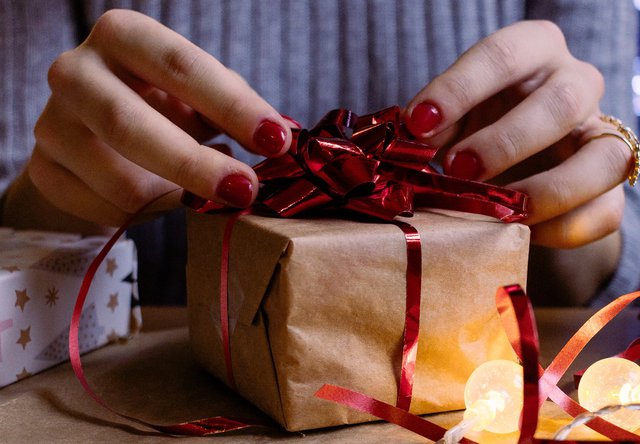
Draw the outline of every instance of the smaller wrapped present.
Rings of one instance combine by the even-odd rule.
[[[106,241],[101,237],[82,237],[78,235],[35,231],[14,231],[3,227],[0,231],[0,388],[69,359],[68,346],[69,325],[76,296],[89,264]],[[125,239],[117,242],[100,268],[92,284],[86,305],[81,317],[79,336],[81,352],[86,352],[126,337],[141,327],[137,290],[137,263],[134,243]]]

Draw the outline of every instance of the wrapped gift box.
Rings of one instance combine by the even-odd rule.
[[[0,387],[10,384],[68,359],[68,329],[75,300],[87,267],[107,239],[100,237],[86,237],[70,234],[30,231],[14,231],[3,227],[0,231]],[[129,335],[140,327],[139,305],[131,301],[137,300],[136,257],[134,244],[131,240],[123,239],[116,243],[99,270],[92,284],[81,318],[79,338],[81,352],[86,352]]]
[[[399,370],[401,364],[406,292],[406,247],[402,231],[393,224],[324,218],[310,219],[282,219],[252,215],[240,217],[231,237],[229,267],[229,308],[232,366],[238,392],[291,431],[376,420],[375,418],[314,397],[314,393],[325,383],[343,386],[392,404],[396,401]],[[526,282],[529,228],[518,224],[505,224],[485,217],[452,212],[418,212],[413,218],[403,219],[420,230],[422,241],[422,293],[420,335],[411,413],[422,414],[463,408],[463,390],[467,377],[481,363],[496,358],[515,359],[496,312],[494,295],[498,286]],[[191,342],[197,359],[223,382],[227,380],[220,326],[219,290],[221,241],[228,214],[189,214],[188,298]]]

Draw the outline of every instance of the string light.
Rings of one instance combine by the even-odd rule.
[[[585,424],[597,417],[603,417],[607,420],[606,416],[624,409],[637,410],[640,414],[640,404],[628,404],[624,406],[620,405],[608,406],[594,412],[589,412],[583,413],[575,417],[572,422],[563,427],[554,435],[553,439],[561,441],[566,439],[571,431],[578,426]]]
[[[480,365],[470,376],[465,387],[464,397],[466,409],[462,421],[447,431],[443,437],[437,444],[456,444],[470,431],[480,431],[485,430],[493,433],[504,434],[518,431],[523,402],[523,386],[522,367],[515,362],[504,360],[493,360]],[[579,403],[590,412],[577,416],[574,421],[558,431],[555,438],[562,441],[574,427],[585,423],[598,416],[606,416],[606,420],[620,427],[633,431],[640,428],[640,366],[629,360],[620,358],[608,358],[596,362],[587,369],[581,379],[578,391]]]
[[[604,359],[596,362],[587,369],[581,379],[578,389],[578,395],[579,403],[587,410],[595,412],[606,407],[640,403],[640,366],[632,361],[621,358],[614,357]],[[640,428],[640,411],[623,408],[606,415],[606,420],[622,428],[632,431]]]
[[[470,376],[465,386],[464,397],[466,409],[463,420],[458,424],[447,431],[438,444],[454,444],[459,442],[465,434],[471,431],[480,431],[485,430],[495,433],[511,433],[519,430],[519,421],[523,403],[523,384],[522,367],[514,362],[506,360],[493,360],[480,365]]]

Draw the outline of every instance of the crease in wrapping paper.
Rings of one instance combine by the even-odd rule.
[[[325,382],[365,391],[376,398],[395,404],[402,347],[405,307],[406,248],[403,233],[394,225],[331,219],[283,219],[243,216],[234,229],[231,245],[230,272],[230,315],[236,319],[231,338],[232,362],[238,392],[292,431],[373,420],[369,415],[348,411],[313,398],[313,393]],[[526,282],[528,229],[520,225],[499,223],[484,217],[442,211],[418,214],[409,220],[423,236],[423,297],[420,336],[412,413],[428,413],[461,408],[464,383],[473,369],[482,362],[495,358],[515,359],[495,312],[493,297],[496,288],[508,282]],[[213,327],[220,314],[215,295],[219,285],[215,280],[225,215],[189,215],[189,299],[191,336],[197,360],[224,382],[226,377],[218,327]]]

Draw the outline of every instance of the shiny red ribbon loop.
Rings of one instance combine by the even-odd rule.
[[[331,110],[310,130],[292,129],[293,139],[289,152],[280,158],[268,158],[254,167],[261,184],[257,205],[284,217],[291,217],[310,210],[330,206],[341,208],[385,220],[391,220],[397,216],[411,216],[416,205],[462,211],[487,215],[508,222],[526,218],[526,195],[518,191],[443,175],[430,165],[437,152],[437,148],[413,139],[400,118],[400,107],[395,106],[359,117],[348,109]],[[220,205],[185,191],[182,202],[200,212],[219,209]]]

